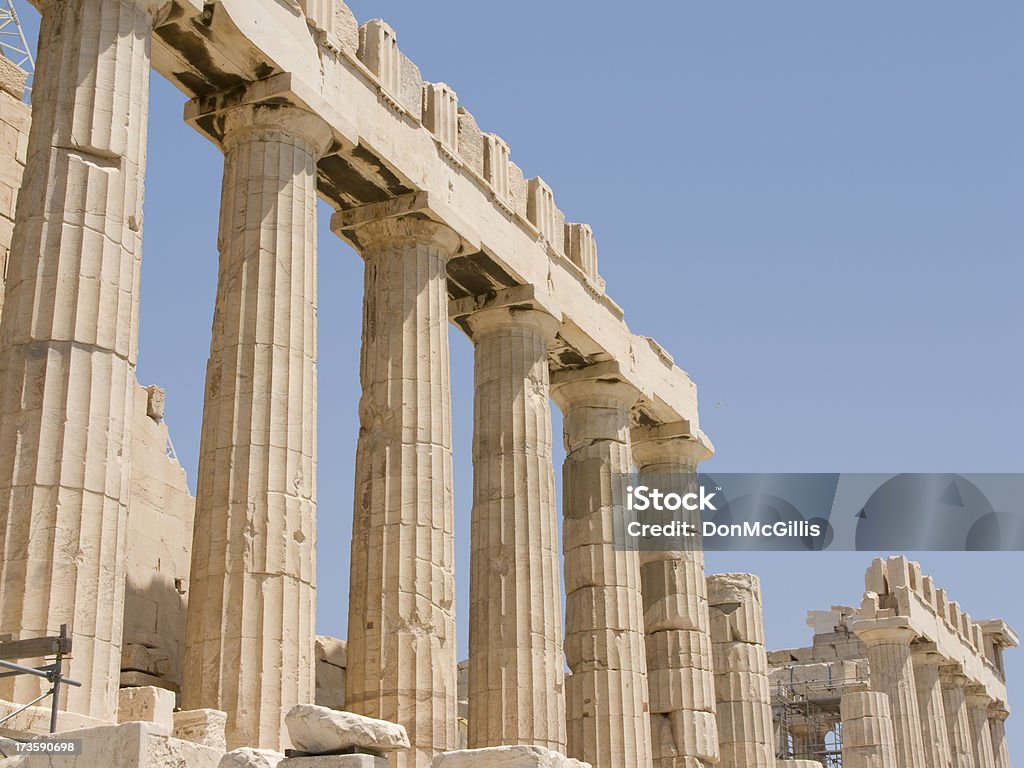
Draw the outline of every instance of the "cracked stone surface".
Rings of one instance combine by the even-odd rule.
[[[290,710],[286,717],[286,724],[295,749],[315,755],[328,753],[350,748],[383,752],[393,752],[407,749],[411,746],[405,728],[394,723],[358,715],[350,712],[339,711],[313,705],[297,705]]]

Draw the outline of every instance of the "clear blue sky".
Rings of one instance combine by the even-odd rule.
[[[574,2],[469,3],[351,0],[360,23],[379,15],[396,27],[400,45],[429,79],[449,82],[484,129],[502,134],[527,176],[543,175],[569,219],[591,223],[599,239],[600,269],[634,332],[655,336],[700,385],[703,425],[719,454],[708,467],[723,471],[1021,471],[1024,467],[1021,341],[1024,225],[1024,4],[1004,0],[967,4],[950,0],[858,3],[635,1],[624,6]],[[169,425],[181,460],[194,479],[216,273],[216,230],[222,162],[221,154],[182,123],[182,96],[156,75],[153,86],[143,277],[140,380],[167,387]],[[344,636],[360,331],[361,261],[327,230],[323,209],[320,260],[319,632]],[[769,646],[806,645],[805,610],[859,602],[869,553],[709,555],[709,570],[751,570],[763,578]],[[922,554],[919,562],[976,618],[1002,616],[1024,631],[1020,554]],[[471,465],[472,348],[464,336],[452,330],[461,649],[465,653]],[[1008,654],[1012,701],[1024,723],[1024,650]],[[26,8],[22,16],[34,28],[36,13]]]

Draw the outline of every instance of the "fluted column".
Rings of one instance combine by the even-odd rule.
[[[974,749],[971,737],[965,690],[967,679],[956,667],[942,667],[940,671],[940,682],[953,768],[977,768],[974,757]]]
[[[989,709],[989,722],[992,739],[994,760],[996,768],[1010,768],[1009,752],[1006,737],[1005,723],[1010,713],[1002,706],[995,705]]]
[[[130,480],[133,392],[137,359],[143,196],[146,158],[153,0],[45,0],[42,12],[27,159],[9,260],[0,342],[0,585],[0,633],[27,638],[57,634],[62,623],[71,626],[75,652],[64,672],[83,683],[82,688],[64,688],[67,710],[111,721],[116,718],[123,620],[125,532]],[[0,698],[28,702],[49,685],[30,676],[0,679]]]
[[[842,724],[842,768],[897,768],[897,761],[894,731],[891,716],[890,698],[885,694],[873,691],[862,691],[845,694],[841,697],[840,708]]]
[[[553,397],[563,412],[566,458],[563,468],[563,540],[566,601],[566,660],[572,674],[566,678],[567,754],[598,768],[650,768],[652,764],[643,610],[638,551],[627,547],[625,489],[632,475],[629,411],[640,396],[635,387],[612,376],[598,376],[585,370],[560,372],[553,382]]]
[[[541,310],[495,307],[476,312],[468,318],[476,348],[473,449],[474,495],[472,518],[469,641],[469,748],[529,743],[561,752],[566,746],[560,567],[553,470],[547,346],[557,328],[557,320]]]
[[[406,727],[413,749],[391,757],[394,768],[423,766],[437,753],[457,747],[457,705],[450,371],[446,263],[460,249],[459,237],[447,226],[410,216],[376,221],[359,227],[353,236],[365,260],[363,335],[360,371],[362,395],[359,405],[360,428],[357,450],[350,589],[346,708],[357,713],[400,723]]]
[[[898,768],[919,768],[925,765],[925,756],[911,649],[911,643],[916,637],[916,632],[911,628],[882,620],[859,621],[853,628],[867,647],[870,669],[871,690],[889,695],[894,730],[897,762]]]
[[[952,768],[952,755],[949,741],[940,680],[940,666],[946,663],[945,659],[934,651],[914,648],[912,652],[912,657],[919,712],[922,726],[922,738],[925,755],[924,768]]]
[[[718,732],[715,719],[715,699],[709,617],[703,552],[699,544],[684,544],[674,551],[641,551],[641,577],[644,609],[654,768],[691,768],[716,764],[719,760]],[[634,460],[639,471],[638,482],[669,493],[687,493],[696,485],[697,464],[713,455],[707,443],[692,437],[688,423],[677,423],[634,429],[632,435]]]
[[[728,573],[709,576],[707,580],[712,645],[714,657],[716,709],[721,768],[774,768],[775,755],[771,695],[764,638],[763,612],[760,594],[760,581],[756,575],[743,573]],[[806,757],[812,750],[817,734],[812,727],[808,727],[801,757]]]
[[[316,165],[332,136],[326,124],[311,114],[293,107],[244,106],[223,114],[225,159],[219,242],[220,260],[203,418],[187,622],[183,699],[186,710],[207,707],[226,711],[228,747],[255,746],[280,749],[288,743],[282,717],[294,704],[313,702],[315,621],[316,341]]]
[[[989,718],[989,707],[992,703],[988,696],[981,692],[972,692],[968,689],[966,700],[968,719],[973,749],[974,760],[976,768],[996,768],[995,756],[993,748],[993,740]]]

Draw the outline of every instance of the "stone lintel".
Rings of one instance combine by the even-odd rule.
[[[241,107],[293,107],[315,117],[332,136],[323,153],[330,154],[353,142],[354,128],[336,115],[324,116],[318,106],[319,100],[300,80],[289,73],[282,73],[263,80],[255,81],[244,86],[216,92],[193,99],[185,105],[184,121],[221,148],[227,131],[226,116]]]
[[[499,291],[493,294],[473,296],[450,302],[449,307],[450,319],[465,330],[472,338],[474,318],[478,319],[484,312],[501,309],[512,313],[534,311],[548,316],[560,324],[562,319],[562,315],[556,304],[548,294],[535,285],[519,285]]]
[[[981,628],[984,636],[992,640],[995,645],[1005,648],[1014,648],[1019,647],[1020,643],[1019,635],[1015,631],[1004,619],[990,619],[988,620],[975,621]]]

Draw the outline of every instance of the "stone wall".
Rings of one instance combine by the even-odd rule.
[[[128,522],[124,638],[121,669],[121,686],[153,685],[178,691],[180,686],[195,503],[189,492],[184,471],[177,461],[168,454],[168,429],[163,420],[163,391],[158,388],[137,386],[135,393],[132,480]]]
[[[22,101],[27,74],[0,54],[0,311],[3,306],[3,290],[6,280],[8,255],[13,235],[15,209],[26,160],[28,137],[31,115],[30,107]]]

